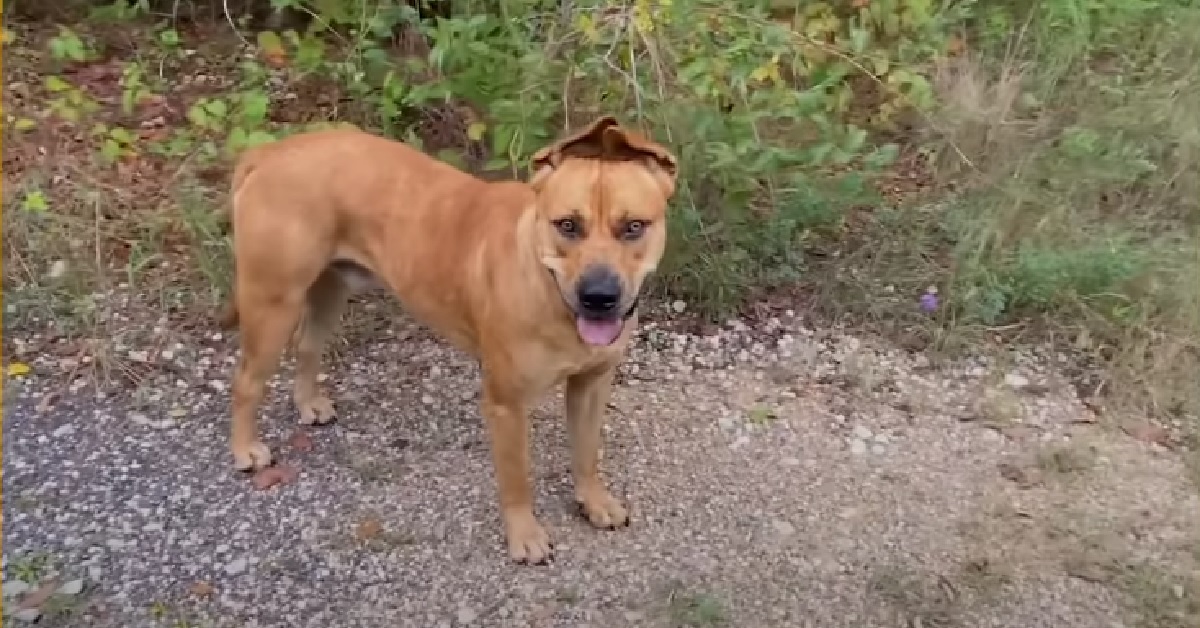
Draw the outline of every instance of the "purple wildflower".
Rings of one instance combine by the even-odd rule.
[[[938,295],[937,295],[936,290],[931,290],[921,295],[919,302],[922,310],[927,313],[931,313],[937,310],[939,303]]]

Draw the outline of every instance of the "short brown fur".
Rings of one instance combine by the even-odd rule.
[[[231,446],[236,468],[251,471],[272,464],[271,452],[259,439],[256,417],[265,387],[293,333],[297,344],[293,398],[303,424],[323,424],[334,418],[334,407],[317,385],[321,356],[353,286],[341,268],[357,264],[389,287],[414,317],[480,361],[483,373],[481,409],[490,436],[502,517],[511,558],[525,562],[542,562],[553,553],[549,537],[534,515],[529,479],[528,410],[550,388],[564,384],[576,498],[592,525],[608,528],[628,523],[627,509],[607,491],[598,471],[601,428],[615,370],[636,324],[636,294],[663,254],[666,238],[665,212],[675,187],[676,161],[669,151],[606,116],[535,154],[531,182],[484,182],[400,143],[355,130],[340,129],[303,134],[249,150],[239,159],[232,182],[235,271],[234,301],[221,318],[240,327],[242,355],[233,378]],[[622,305],[631,312],[616,341],[604,347],[583,343],[570,297],[583,270],[597,262],[615,270],[624,288]],[[584,236],[565,239],[553,221],[568,217],[582,224]],[[639,221],[640,238],[630,239],[617,233],[630,221]]]

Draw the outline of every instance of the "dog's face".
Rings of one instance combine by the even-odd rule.
[[[675,190],[676,160],[667,150],[631,131],[620,128],[611,116],[596,120],[585,129],[546,148],[534,156],[534,174],[530,183],[537,193],[537,248],[541,262],[553,277],[564,300],[575,316],[577,331],[585,345],[609,346],[619,339],[627,320],[633,315],[645,278],[656,268],[664,252],[667,234],[666,218],[668,202]]]

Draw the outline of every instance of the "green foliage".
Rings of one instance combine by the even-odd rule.
[[[897,113],[910,106],[929,107],[933,93],[921,66],[946,44],[944,20],[926,0],[867,3],[853,11],[834,3],[801,3],[794,7],[737,5],[704,0],[575,3],[566,12],[543,0],[505,0],[486,10],[466,10],[452,18],[420,23],[413,8],[394,0],[274,0],[275,8],[297,8],[316,17],[304,32],[259,33],[259,51],[303,75],[336,79],[351,99],[365,106],[365,125],[416,143],[422,112],[447,106],[468,108],[475,114],[461,121],[463,140],[484,154],[480,168],[523,177],[529,156],[564,130],[600,113],[612,113],[649,129],[679,154],[682,176],[670,249],[659,287],[691,298],[713,313],[736,303],[746,288],[792,278],[802,268],[804,243],[814,234],[837,234],[845,207],[872,201],[864,176],[893,160],[896,146],[873,144],[868,130],[889,126]],[[397,30],[421,33],[429,44],[428,55],[398,55],[390,46]],[[859,104],[855,80],[884,95],[878,102]]]

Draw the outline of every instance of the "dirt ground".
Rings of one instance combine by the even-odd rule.
[[[1200,626],[1200,498],[1181,459],[1148,424],[1095,416],[1058,373],[1059,356],[1030,355],[936,363],[879,341],[808,327],[807,321],[785,315],[749,325],[735,321],[702,337],[651,325],[642,332],[612,403],[603,465],[615,493],[627,499],[635,519],[624,531],[595,532],[573,510],[559,399],[536,411],[534,455],[539,513],[558,545],[558,558],[548,567],[509,564],[503,549],[488,452],[476,405],[477,372],[473,364],[401,318],[344,348],[326,371],[343,418],[332,427],[300,432],[280,380],[262,420],[269,444],[299,476],[263,491],[231,469],[226,446],[228,377],[235,344],[212,330],[166,348],[125,347],[128,359],[154,367],[141,387],[102,393],[60,386],[61,357],[31,357],[32,372],[5,386],[3,503],[5,626],[22,625],[18,602],[40,593],[52,594],[37,606],[42,626],[296,627],[301,626],[779,626],[1179,628]]]
[[[550,399],[536,412],[534,450],[538,513],[558,546],[557,560],[545,568],[511,565],[503,547],[489,455],[477,407],[477,367],[401,317],[370,316],[326,367],[340,421],[330,427],[301,431],[289,401],[287,364],[260,419],[269,446],[297,475],[263,491],[232,468],[227,448],[229,380],[236,340],[191,318],[180,295],[227,280],[222,249],[205,250],[214,202],[183,203],[179,161],[138,154],[101,173],[78,128],[44,125],[46,42],[22,31],[17,46],[6,46],[5,112],[40,122],[4,145],[6,207],[50,216],[26,221],[25,242],[47,245],[25,272],[33,283],[88,263],[118,293],[137,265],[141,303],[162,306],[162,318],[143,326],[132,306],[87,283],[78,297],[104,316],[93,329],[123,329],[82,348],[42,333],[48,321],[6,330],[3,435],[3,626],[185,628],[447,626],[611,627],[1200,628],[1200,480],[1180,444],[1140,416],[1096,415],[1067,378],[1070,359],[1048,352],[1015,352],[949,361],[783,311],[689,334],[667,323],[643,329],[612,401],[603,466],[614,493],[627,499],[634,522],[621,531],[594,531],[573,510],[560,400]],[[147,65],[180,64],[183,78],[123,115],[120,55],[63,71],[102,105],[96,119],[128,122],[148,142],[183,124],[193,99],[228,93],[229,55],[216,50]],[[282,85],[287,102],[321,101],[324,96]],[[306,111],[290,106],[271,111],[296,120]],[[108,47],[120,52],[130,45],[123,30]],[[4,294],[8,314],[16,307],[11,281]],[[31,292],[20,311],[40,311]]]

